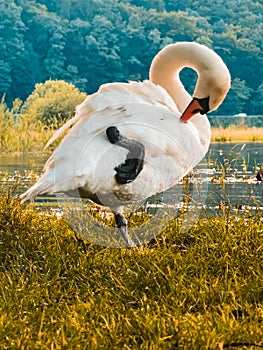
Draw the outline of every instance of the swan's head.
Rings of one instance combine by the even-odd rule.
[[[230,75],[228,69],[223,61],[218,54],[206,46],[193,42],[180,42],[173,44],[167,45],[153,59],[150,69],[150,80],[156,84],[162,86],[172,98],[179,109],[182,113],[181,121],[185,122],[198,113],[205,114],[218,108],[223,101],[230,87]],[[196,71],[198,77],[194,93],[191,101],[189,104],[189,97],[191,98],[181,82],[179,73],[182,69],[187,67]]]
[[[209,69],[201,70],[199,74],[195,90],[191,101],[184,111],[181,117],[181,121],[186,122],[193,116],[199,113],[203,115],[207,113],[215,110],[221,105],[225,98],[230,88],[231,82],[230,74],[228,69],[221,59],[217,54],[216,59],[213,63]]]

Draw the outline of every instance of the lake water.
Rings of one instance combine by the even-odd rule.
[[[208,175],[205,180],[208,181],[207,202],[210,206],[216,205],[216,203],[223,203],[228,204],[233,207],[249,206],[253,207],[257,206],[263,210],[263,183],[256,180],[256,174],[258,170],[263,164],[263,143],[259,143],[219,144],[212,144],[208,154],[204,160],[200,164],[201,169],[208,169]],[[225,171],[221,172],[223,168]]]
[[[211,145],[207,155],[186,182],[181,182],[171,190],[160,196],[155,200],[151,199],[144,204],[150,207],[162,203],[164,199],[166,204],[172,205],[180,207],[186,200],[187,195],[191,200],[191,205],[194,206],[202,205],[211,210],[217,211],[223,205],[233,209],[238,208],[239,210],[252,209],[263,211],[263,182],[256,182],[256,174],[257,170],[263,163],[263,143],[242,143],[238,144],[216,143]],[[2,189],[15,183],[19,178],[19,186],[16,188],[18,193],[23,191],[36,181],[36,174],[40,174],[48,155],[0,155],[0,177],[2,185]],[[35,205],[57,206],[57,196],[38,197]]]

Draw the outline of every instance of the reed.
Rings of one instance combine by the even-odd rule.
[[[59,118],[53,118],[53,122],[48,125],[43,124],[32,111],[30,112],[21,113],[22,107],[22,102],[18,99],[14,101],[12,107],[8,108],[3,98],[0,104],[0,153],[26,153],[30,152],[35,153],[43,152],[44,146],[54,133],[66,120],[63,121]],[[240,125],[230,126],[225,129],[221,127],[217,128],[212,128],[212,142],[263,142],[263,128],[251,127],[245,127],[243,122]],[[55,142],[53,147],[57,145],[58,142]]]
[[[263,142],[263,128],[255,127],[246,127],[230,126],[226,128],[218,127],[220,128],[212,128],[211,131],[211,141],[214,142]]]
[[[7,107],[3,100],[0,105],[0,153],[12,153],[16,152],[20,153],[35,152],[42,152],[45,144],[54,132],[51,128],[48,128],[35,118],[27,114],[20,114],[19,111],[21,104],[21,100],[15,100],[11,109]]]
[[[35,123],[29,120],[28,116],[24,115],[18,122],[9,121],[8,124],[3,125],[0,120],[0,153],[29,153],[27,152],[36,153],[44,152],[43,151],[44,146],[54,133],[56,131],[51,127],[46,127],[39,122]],[[235,128],[229,127],[225,129],[221,128],[212,128],[211,142],[263,142],[263,128],[258,128],[254,127],[250,128]]]

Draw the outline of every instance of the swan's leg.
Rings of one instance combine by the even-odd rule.
[[[120,134],[118,129],[114,126],[110,126],[112,127],[107,128],[106,133],[108,138],[111,143],[123,148],[127,149],[129,151],[126,157],[125,162],[115,167],[116,173],[115,177],[116,181],[120,184],[125,184],[134,181],[139,174],[143,168],[144,159],[145,153],[145,149],[143,144],[138,141],[126,138]]]
[[[119,213],[115,213],[115,221],[120,232],[125,241],[125,242],[129,248],[134,247],[136,247],[135,243],[133,242],[129,236],[127,228],[127,221],[123,215]]]

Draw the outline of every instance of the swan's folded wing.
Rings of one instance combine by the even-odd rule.
[[[87,120],[95,113],[109,107],[119,106],[128,103],[145,103],[153,105],[159,104],[165,106],[176,113],[178,113],[178,110],[174,102],[167,92],[160,86],[156,85],[148,80],[141,82],[117,83],[103,84],[97,92],[87,97],[76,109],[76,115],[60,128],[52,137],[45,146],[46,149],[51,144],[70,127],[79,121],[84,119]]]

